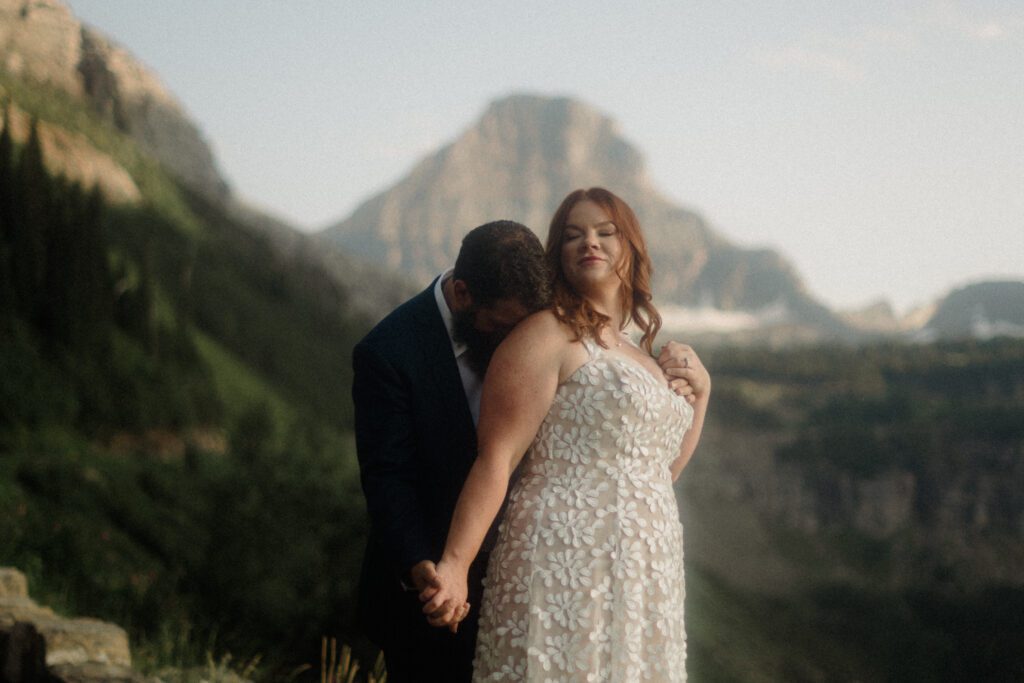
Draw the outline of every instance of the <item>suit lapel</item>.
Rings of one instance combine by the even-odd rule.
[[[437,417],[437,427],[440,434],[452,429],[466,446],[459,449],[460,453],[469,452],[469,459],[475,458],[476,440],[475,429],[449,336],[434,296],[433,284],[418,297],[417,316],[421,331],[418,335],[422,345],[422,361],[426,367],[424,375],[432,379],[433,393],[437,400],[434,412]]]

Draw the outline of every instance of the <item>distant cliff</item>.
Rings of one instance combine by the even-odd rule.
[[[974,591],[993,584],[1024,588],[1024,406],[1024,343],[1009,338],[985,342],[967,341],[929,345],[880,344],[852,350],[798,349],[773,353],[712,353],[706,361],[716,369],[712,408],[698,453],[681,478],[681,502],[689,520],[687,549],[704,566],[749,589],[774,593],[827,581],[876,590],[924,589]]]
[[[972,284],[954,290],[940,301],[934,313],[920,333],[924,338],[965,338],[986,339],[999,336],[1024,337],[1024,281],[991,281]]]
[[[109,202],[135,204],[146,195],[133,160],[143,153],[183,185],[248,229],[268,238],[283,260],[297,269],[319,268],[350,293],[347,304],[372,318],[380,318],[413,290],[401,276],[362,261],[341,250],[326,250],[290,225],[255,208],[230,191],[199,128],[156,75],[132,55],[95,29],[81,24],[61,0],[0,0],[0,91],[0,104],[6,104],[14,140],[21,144],[27,139],[31,118],[36,117],[48,170],[90,187],[98,184]],[[100,121],[85,127],[100,137],[93,139],[77,129],[84,108]],[[37,106],[52,94],[66,95],[70,102],[55,106]],[[18,93],[30,92],[37,107],[18,100]],[[121,136],[127,136],[134,144],[122,145]],[[112,154],[116,148],[125,154]]]
[[[57,88],[86,103],[90,109],[136,140],[144,150],[192,188],[213,198],[225,199],[230,192],[217,166],[212,151],[196,125],[155,74],[129,53],[92,28],[81,24],[66,5],[58,0],[0,0],[0,67],[15,77]]]

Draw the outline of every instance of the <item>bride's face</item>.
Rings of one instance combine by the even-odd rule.
[[[562,238],[561,255],[562,270],[569,284],[580,293],[604,285],[620,285],[620,279],[616,270],[622,257],[622,244],[618,229],[606,211],[598,204],[588,199],[583,199],[575,204],[568,215]]]

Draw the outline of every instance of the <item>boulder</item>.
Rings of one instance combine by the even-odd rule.
[[[56,614],[52,609],[38,605],[29,597],[26,575],[15,569],[0,567],[0,683],[31,681],[78,683],[106,681],[141,683],[144,679],[131,669],[131,657],[127,633],[117,625],[90,618],[66,618]]]
[[[48,672],[45,661],[45,640],[32,624],[24,622],[16,622],[9,628],[0,630],[0,683],[19,683],[23,682],[54,683],[60,680]]]

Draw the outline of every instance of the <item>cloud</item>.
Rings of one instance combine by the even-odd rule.
[[[949,2],[939,2],[933,10],[932,22],[948,32],[952,32],[961,38],[980,43],[993,43],[1019,37],[1024,34],[1024,13],[1006,14],[996,17],[991,16],[985,17],[973,16],[974,12],[968,12],[957,3]]]
[[[752,60],[760,67],[778,73],[795,72],[813,73],[847,83],[867,81],[877,69],[884,69],[891,58],[934,47],[938,43],[948,43],[951,38],[981,44],[992,44],[1024,37],[1024,12],[1005,12],[998,16],[983,13],[974,8],[968,10],[949,0],[941,0],[909,15],[891,17],[888,24],[879,24],[853,30],[847,34],[811,33],[790,44],[763,48],[752,53]]]
[[[919,38],[914,31],[909,29],[884,26],[875,26],[867,29],[859,36],[850,41],[850,49],[862,51],[874,48],[892,48],[906,51],[910,51],[918,48],[920,44]]]
[[[864,80],[865,72],[862,66],[836,52],[818,48],[793,45],[758,51],[754,56],[756,63],[763,67],[776,72],[798,71],[813,72],[845,82],[858,82]]]
[[[863,82],[869,78],[872,62],[880,57],[888,57],[895,53],[908,53],[919,49],[920,37],[912,26],[872,25],[846,35],[839,35],[816,32],[806,36],[794,43],[761,50],[753,54],[753,60],[762,67],[776,72],[799,71],[818,74],[846,83]]]

